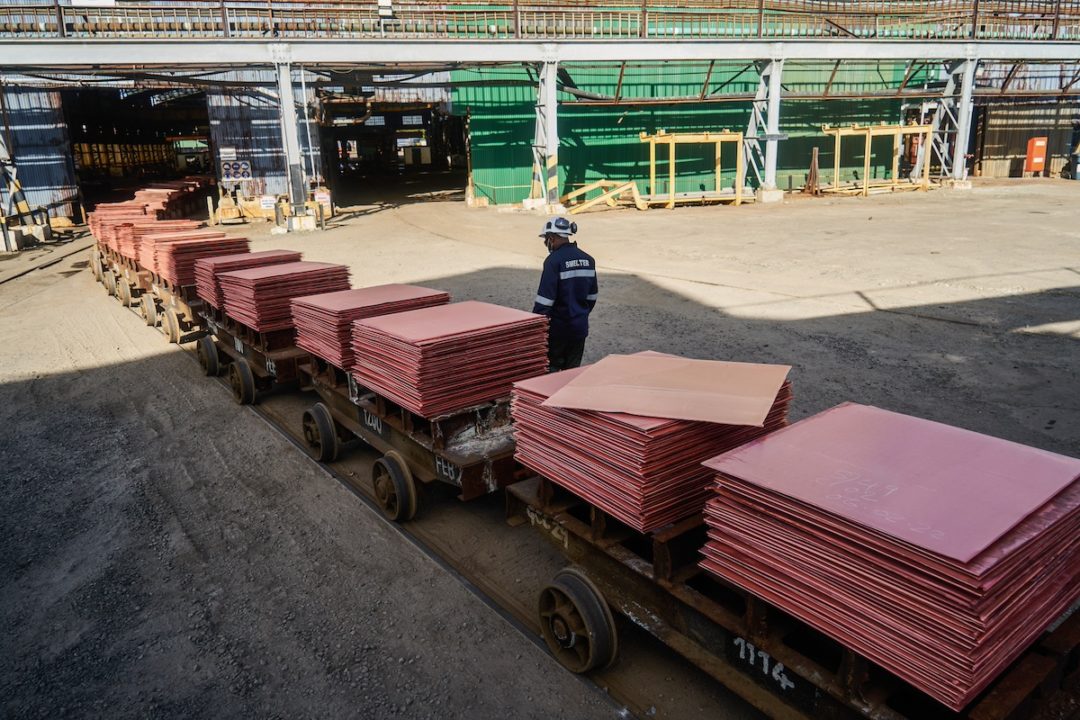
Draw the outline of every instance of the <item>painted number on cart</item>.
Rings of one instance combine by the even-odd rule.
[[[243,356],[244,350],[244,346],[242,342],[239,338],[235,337],[234,336],[233,341],[235,350]]]
[[[447,480],[456,484],[460,484],[462,470],[451,462],[440,456],[435,456],[435,464],[437,475]]]
[[[361,414],[363,424],[371,430],[381,436],[383,433],[383,424],[381,418],[365,409],[362,409]]]
[[[268,358],[266,360],[266,369],[269,375],[276,377],[276,367],[275,363],[272,359]]]
[[[781,663],[777,662],[765,651],[757,648],[750,642],[741,637],[734,637],[733,642],[738,652],[739,659],[748,665],[760,671],[766,678],[770,678],[778,684],[781,690],[786,691],[794,689],[795,685],[787,675],[785,666]]]

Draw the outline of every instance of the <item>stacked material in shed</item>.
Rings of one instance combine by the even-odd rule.
[[[225,313],[234,319],[260,332],[292,329],[290,301],[295,297],[349,289],[349,268],[343,265],[309,262],[291,262],[217,274],[224,299]]]
[[[166,211],[170,203],[180,199],[187,191],[182,188],[145,188],[135,192],[134,202],[140,203],[144,205],[149,213],[161,212]]]
[[[547,366],[547,320],[542,316],[483,302],[469,301],[356,321],[353,325],[354,376],[358,383],[383,395],[420,416],[434,418],[506,396],[514,382],[543,373]]]
[[[953,710],[961,710],[1080,596],[1080,461],[960,429],[867,406],[846,403],[706,463],[716,474],[715,495],[705,510],[709,531],[702,567],[763,598],[882,666]]]
[[[764,418],[740,418],[737,411],[731,418],[762,422],[758,426],[656,417],[552,406],[548,402],[594,366],[585,366],[515,383],[511,408],[515,423],[516,457],[522,464],[592,503],[638,532],[648,532],[701,512],[707,498],[712,474],[701,465],[703,460],[785,426],[791,395],[786,366],[756,366],[773,376],[761,395]],[[757,371],[747,363],[710,363],[717,374],[732,366]],[[658,358],[683,360],[654,353],[621,356],[636,361]],[[703,402],[721,405],[724,399],[701,396]],[[619,391],[632,391],[634,380],[628,380]]]
[[[196,260],[194,270],[196,290],[197,294],[210,305],[216,308],[223,308],[224,298],[217,275],[220,273],[271,265],[297,262],[301,260],[302,254],[296,251],[274,249],[256,252],[247,252],[235,254],[201,258]]]
[[[138,261],[141,242],[144,236],[153,234],[193,230],[202,226],[201,222],[193,220],[154,220],[151,219],[134,223],[125,223],[115,227],[115,248],[120,255]]]
[[[353,354],[351,339],[353,322],[361,319],[398,313],[448,303],[451,297],[448,293],[419,286],[396,284],[384,285],[301,297],[292,300],[292,315],[297,332],[296,345],[339,368],[346,369],[353,367]]]
[[[156,215],[152,214],[148,215],[145,208],[142,204],[130,201],[120,203],[100,204],[91,212],[87,216],[87,222],[93,236],[101,243],[116,251],[116,231],[119,226],[127,223],[152,221],[156,219]]]
[[[249,248],[248,238],[227,237],[224,233],[217,233],[213,231],[198,230],[148,235],[143,238],[142,246],[153,244],[154,271],[169,283],[180,286],[190,286],[195,284],[194,265],[197,259],[246,252]]]

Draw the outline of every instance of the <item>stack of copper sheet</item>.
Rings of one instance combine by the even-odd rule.
[[[101,243],[116,251],[116,232],[118,227],[126,223],[153,221],[157,218],[155,214],[147,214],[144,204],[128,201],[123,203],[99,204],[93,212],[88,213],[87,222],[92,235]]]
[[[226,315],[260,332],[292,329],[290,301],[295,297],[347,289],[349,285],[349,271],[347,266],[312,262],[291,262],[216,274],[223,294]]]
[[[1080,596],[1080,461],[972,432],[867,406],[846,403],[706,463],[717,472],[715,494],[705,510],[710,533],[702,564],[710,572],[761,597],[855,650],[955,711],[961,710]]]
[[[153,234],[193,230],[201,227],[202,223],[194,220],[158,220],[148,219],[148,220],[131,223],[125,223],[115,227],[115,249],[122,256],[138,261],[141,241],[144,236]]]
[[[546,368],[547,320],[542,316],[483,302],[468,301],[357,321],[353,326],[354,376],[358,383],[384,395],[407,409],[424,417],[434,418],[508,395],[514,382],[543,373]]]
[[[516,457],[520,463],[580,496],[639,532],[648,532],[701,512],[709,493],[711,473],[700,464],[708,458],[784,426],[791,397],[791,384],[780,376],[762,426],[735,425],[556,407],[543,404],[590,368],[585,366],[516,383],[512,397],[512,412],[515,423]]]
[[[158,262],[164,258],[164,251],[159,252],[158,245],[173,242],[192,240],[214,240],[226,237],[224,233],[207,228],[195,228],[180,230],[162,230],[152,227],[139,231],[140,236],[137,251],[137,260],[140,266],[154,273],[159,274]]]
[[[352,323],[360,319],[392,314],[448,303],[450,299],[449,293],[411,285],[391,284],[295,298],[292,302],[292,315],[297,332],[296,345],[339,368],[346,369],[353,367],[353,353],[351,343]]]
[[[220,273],[278,264],[297,262],[301,260],[301,252],[282,250],[267,250],[256,252],[249,252],[211,257],[200,258],[195,261],[194,271],[197,294],[210,305],[221,309],[224,305],[224,297],[217,276]]]
[[[155,234],[145,236],[140,244],[142,246],[153,243],[153,271],[172,284],[180,286],[189,286],[195,284],[194,265],[197,259],[245,252],[250,248],[247,238],[228,237],[224,233],[202,230]]]

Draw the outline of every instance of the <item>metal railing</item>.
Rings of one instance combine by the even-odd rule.
[[[79,5],[78,0],[42,0],[0,6],[0,38],[203,38],[214,37],[299,39],[303,38],[364,39],[380,38],[421,39],[583,39],[606,40],[647,39],[788,39],[1080,41],[1080,0],[674,0],[660,4],[645,0],[614,4],[567,2],[502,3],[464,2],[448,5],[417,1],[393,3],[388,13],[373,1],[300,2],[227,0],[119,2],[109,7]]]

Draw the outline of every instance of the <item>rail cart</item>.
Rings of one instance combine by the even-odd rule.
[[[459,489],[459,500],[468,501],[488,494],[525,477],[515,458],[508,397],[480,404],[442,416],[425,418],[358,384],[351,375],[315,356],[310,356],[300,370],[322,400],[305,411],[303,419],[304,436],[312,456],[326,463],[336,458],[344,441],[358,439],[384,454],[375,463],[372,472],[372,489],[375,500],[388,518],[401,522],[413,518],[417,512],[423,487],[434,482],[444,483]]]
[[[147,271],[149,291],[141,294],[140,313],[148,326],[159,326],[169,343],[178,343],[186,336],[205,330],[205,322],[202,316],[202,309],[205,304],[198,296],[194,285],[182,286],[169,281],[158,274]]]
[[[1079,665],[1080,612],[1067,616],[1041,638],[961,714],[954,713],[895,676],[768,603],[707,573],[697,565],[707,534],[701,514],[644,536],[624,525],[601,510],[544,478],[534,477],[507,488],[507,518],[512,525],[532,523],[575,565],[559,572],[539,597],[539,619],[546,646],[565,668],[583,673],[613,663],[617,654],[617,632],[610,610],[614,609],[767,714],[777,718],[835,718],[862,717],[884,720],[955,718],[982,720],[1026,718],[1063,686],[1080,684]]]
[[[299,363],[308,355],[294,345],[294,332],[291,328],[267,332],[259,332],[231,318],[220,310],[202,302],[199,310],[208,332],[197,339],[196,353],[200,364],[207,376],[217,376],[224,370],[227,374],[234,398],[240,404],[251,404],[257,401],[259,393],[281,388],[296,388],[300,382]]]
[[[101,265],[102,279],[109,293],[117,298],[123,306],[130,307],[137,304],[142,305],[141,297],[152,290],[152,274],[143,268],[133,259],[120,254],[109,248],[102,246],[98,260]]]

